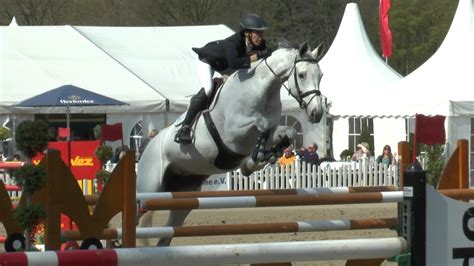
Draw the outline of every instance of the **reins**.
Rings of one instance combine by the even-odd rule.
[[[304,94],[301,90],[299,86],[296,71],[296,67],[297,63],[302,62],[318,63],[317,59],[306,58],[300,59],[295,59],[293,66],[290,71],[288,76],[289,76],[293,73],[294,78],[296,86],[295,88],[298,95],[294,95],[291,91],[291,89],[286,86],[284,82],[275,72],[270,66],[267,61],[267,58],[265,58],[264,61],[267,67],[271,72],[280,82],[284,88],[288,91],[289,95],[290,95],[297,100],[301,109],[306,109],[308,105],[312,100],[315,96],[320,96],[321,94],[320,90],[317,90],[317,89],[304,92]],[[311,95],[314,94],[308,102],[305,102],[304,98]]]

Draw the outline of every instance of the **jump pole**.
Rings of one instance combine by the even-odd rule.
[[[384,228],[394,228],[398,223],[398,218],[383,218],[379,219],[361,219],[353,220],[347,219],[333,220],[303,221],[283,223],[255,224],[208,225],[192,226],[159,227],[136,228],[136,238],[186,237],[205,236],[230,235],[253,234],[285,233],[308,232],[324,231],[347,230],[377,229]],[[121,228],[113,229],[104,229],[101,239],[121,239],[123,231]],[[68,240],[76,241],[81,239],[80,231],[62,231],[62,237]]]
[[[388,192],[371,192],[361,193],[339,194],[306,195],[300,196],[294,195],[272,196],[258,196],[236,197],[195,198],[173,199],[160,199],[149,200],[142,203],[142,207],[147,210],[193,209],[235,208],[258,207],[302,206],[309,205],[321,205],[367,203],[398,202],[403,202],[403,191],[390,191]]]
[[[407,243],[404,238],[398,237],[396,238],[361,239],[285,242],[241,244],[209,245],[183,246],[151,248],[132,248],[95,250],[52,251],[40,252],[8,253],[0,255],[0,265],[39,265],[40,261],[44,265],[99,265],[103,266],[122,265],[149,266],[162,265],[218,265],[235,263],[239,264],[260,263],[268,263],[327,260],[369,259],[374,258],[389,258],[407,251]]]
[[[365,192],[397,191],[399,189],[394,186],[374,186],[372,187],[350,187],[318,188],[279,189],[269,190],[256,190],[234,191],[208,191],[164,192],[137,193],[136,200],[141,201],[155,199],[171,199],[186,198],[209,197],[225,197],[248,196],[267,196],[290,195],[308,195],[331,194],[341,194]],[[85,199],[89,205],[94,205],[97,201],[99,195],[85,195]]]

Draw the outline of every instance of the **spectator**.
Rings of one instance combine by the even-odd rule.
[[[389,165],[392,165],[396,163],[395,159],[396,155],[396,153],[392,154],[391,149],[392,148],[388,145],[385,145],[383,149],[383,150],[382,154],[377,157],[376,162],[380,164],[381,163]]]
[[[300,148],[300,153],[299,155],[302,160],[303,161],[308,164],[319,166],[320,162],[318,152],[317,154],[318,145],[315,143],[311,143],[308,147],[307,149],[302,148],[301,150]]]
[[[156,129],[152,129],[154,130],[151,130],[147,138],[144,139],[141,144],[139,148],[139,157],[138,159],[139,161],[145,149],[151,140],[152,139],[158,134],[158,130]]]
[[[288,165],[289,165],[295,161],[297,157],[296,158],[296,154],[293,151],[293,147],[294,146],[290,145],[288,147],[284,149],[284,153],[283,156],[278,159],[278,163],[283,166]]]
[[[370,151],[370,147],[368,143],[364,142],[361,143],[357,144],[356,149],[356,153],[355,151],[352,157],[353,162],[354,161],[358,161],[362,159],[368,158],[371,156]]]

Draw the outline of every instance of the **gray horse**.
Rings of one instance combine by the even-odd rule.
[[[283,149],[295,135],[295,129],[279,125],[282,107],[280,96],[280,90],[283,85],[306,113],[311,122],[319,122],[323,114],[323,103],[319,88],[322,75],[318,63],[320,54],[319,47],[312,51],[307,43],[303,43],[298,49],[294,47],[280,48],[269,57],[254,63],[250,69],[240,70],[230,76],[217,95],[209,110],[203,112],[194,125],[194,141],[190,144],[178,144],[173,141],[179,121],[163,130],[150,142],[138,164],[137,181],[137,192],[186,191],[198,191],[204,180],[213,174],[222,173],[239,168],[247,175],[263,167],[268,161],[273,162]],[[191,210],[171,210],[166,226],[181,226]],[[141,220],[141,226],[150,226],[152,212],[147,212]],[[172,238],[163,238],[158,242],[158,246],[168,246]]]

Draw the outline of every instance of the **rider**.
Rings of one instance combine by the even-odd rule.
[[[199,58],[196,67],[201,86],[199,92],[191,98],[188,110],[180,128],[175,136],[175,142],[180,143],[191,143],[191,124],[196,114],[206,107],[214,90],[212,78],[214,71],[229,73],[239,69],[250,68],[250,63],[259,59],[267,57],[272,54],[269,48],[267,49],[265,41],[263,38],[263,32],[268,28],[264,20],[259,16],[255,14],[247,14],[241,18],[240,25],[240,31],[223,40],[212,41],[201,48],[192,48],[197,54]]]

